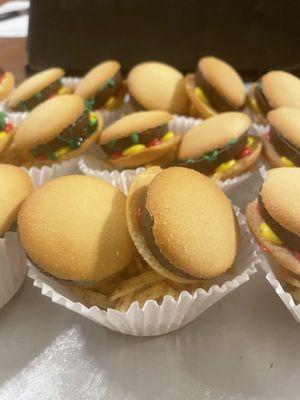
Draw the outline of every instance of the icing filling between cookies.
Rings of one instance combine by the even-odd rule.
[[[172,273],[182,278],[196,280],[200,280],[183,271],[177,267],[172,264],[161,252],[157,244],[156,243],[153,231],[154,222],[150,214],[146,208],[146,196],[145,198],[143,207],[139,211],[138,218],[138,222],[140,225],[148,246],[151,252],[158,262],[165,268]]]
[[[97,92],[95,96],[91,99],[93,103],[93,108],[96,109],[105,108],[112,109],[117,104],[118,98],[123,94],[124,88],[122,76],[121,71],[118,71],[115,75],[107,80],[104,84]]]
[[[242,135],[229,141],[224,147],[219,149],[215,149],[209,153],[204,154],[198,159],[189,158],[185,160],[177,160],[176,165],[182,166],[194,169],[198,171],[203,173],[208,174],[215,172],[223,172],[233,167],[236,163],[237,159],[241,159],[247,157],[252,154],[255,147],[257,143],[257,139],[253,136],[249,136],[247,132]]]
[[[98,126],[98,122],[97,118],[94,113],[85,108],[83,114],[72,124],[62,132],[54,139],[48,143],[39,145],[30,151],[33,157],[40,160],[47,159],[54,160],[58,160],[69,152],[78,149],[87,138],[93,134],[96,130]]]
[[[148,148],[154,147],[161,144],[166,141],[171,139],[175,136],[173,132],[169,131],[168,124],[165,124],[158,127],[147,130],[139,133],[133,132],[130,136],[118,139],[119,140],[112,140],[102,146],[106,154],[111,158],[116,158],[133,155],[144,150]]]
[[[235,110],[240,109],[237,107],[235,107],[228,103],[225,98],[220,95],[206,80],[199,68],[197,66],[195,73],[195,80],[196,88],[194,89],[200,88],[203,92],[202,97],[200,94],[199,96],[202,101],[207,102],[209,106],[212,106],[215,110],[219,112],[223,112]],[[197,95],[197,90],[195,92]]]
[[[285,228],[272,218],[272,217],[268,212],[264,205],[261,195],[258,195],[258,203],[259,211],[267,226],[260,226],[260,231],[263,237],[267,240],[274,244],[281,245],[282,243],[288,248],[295,251],[300,252],[300,238],[295,233],[291,232]],[[272,240],[272,232],[275,236]],[[271,232],[268,231],[267,227],[270,228]],[[280,241],[276,240],[276,236],[278,240]]]
[[[296,166],[300,166],[300,150],[298,149],[285,138],[271,125],[269,133],[268,139],[275,149],[280,156],[283,165],[289,167]]]
[[[67,88],[63,86],[63,85],[60,78],[39,92],[35,93],[35,95],[28,99],[19,103],[14,107],[13,106],[13,110],[23,112],[30,111],[38,105],[44,101],[50,98],[55,95],[64,94],[69,91],[68,90]]]

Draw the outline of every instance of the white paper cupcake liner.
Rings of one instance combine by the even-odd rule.
[[[39,186],[50,180],[61,176],[70,175],[76,173],[78,170],[77,166],[80,159],[75,157],[74,159],[68,160],[57,164],[53,164],[52,166],[33,167],[28,168],[22,167],[23,170],[27,172],[30,176],[32,180],[34,189]]]
[[[241,242],[234,269],[236,272],[232,279],[227,281],[221,285],[213,284],[208,291],[200,288],[192,295],[186,291],[182,292],[178,300],[174,300],[171,296],[167,295],[160,306],[155,300],[148,300],[142,308],[139,308],[138,303],[134,302],[126,313],[123,313],[113,309],[101,310],[97,307],[88,308],[76,300],[74,296],[67,287],[60,284],[45,275],[38,270],[28,260],[28,264],[30,268],[29,275],[34,281],[34,286],[39,287],[43,295],[49,297],[53,302],[61,305],[115,331],[126,334],[142,336],[149,336],[165,334],[178,329],[190,322],[212,305],[233,290],[249,280],[249,277],[256,272],[256,265],[259,260],[256,254],[258,247],[251,239],[251,235],[248,229],[245,218],[236,207],[235,209],[240,226],[241,232]],[[125,175],[129,171],[123,173],[123,192],[127,193],[130,183],[131,178]],[[106,179],[116,185],[110,174]]]
[[[26,257],[18,237],[18,234],[14,232],[7,232],[0,240],[0,309],[14,296],[21,286],[27,274]]]
[[[273,261],[269,259],[266,255],[259,251],[257,256],[260,256],[260,260],[259,264],[266,274],[266,279],[289,311],[293,316],[300,325],[300,304],[296,305],[290,293],[287,292],[277,278],[273,271]]]

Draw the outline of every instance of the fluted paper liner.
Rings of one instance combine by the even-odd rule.
[[[80,158],[73,158],[73,159],[61,162],[62,163],[53,164],[52,166],[32,167],[28,168],[22,167],[30,176],[32,180],[34,188],[40,186],[46,182],[52,179],[62,176],[73,174],[78,171],[77,166]]]
[[[20,243],[17,232],[7,232],[4,236],[4,238],[0,238],[0,274],[1,278],[0,281],[0,309],[12,298],[19,289],[24,281],[27,273],[26,258],[24,251]]]
[[[295,304],[291,294],[286,291],[274,273],[272,266],[273,266],[273,261],[271,260],[260,251],[259,250],[258,254],[261,258],[259,263],[262,268],[266,274],[266,278],[269,283],[273,288],[276,293],[293,316],[300,325],[300,304]]]
[[[250,276],[256,272],[256,265],[259,260],[256,254],[258,247],[251,239],[251,235],[248,229],[244,216],[240,213],[239,209],[235,208],[241,231],[241,241],[238,255],[234,264],[234,269],[235,273],[232,278],[221,285],[213,284],[207,291],[201,288],[197,289],[193,295],[184,290],[177,301],[169,295],[165,296],[161,306],[155,300],[148,300],[142,308],[139,308],[138,302],[134,302],[126,313],[120,312],[114,309],[102,310],[95,306],[89,308],[77,301],[74,296],[67,287],[48,277],[35,268],[32,263],[28,260],[28,264],[30,268],[29,275],[34,281],[34,286],[41,289],[42,294],[50,298],[53,302],[61,305],[110,329],[126,334],[141,336],[149,336],[165,334],[178,329],[184,326],[193,320],[216,302],[236,288],[248,281]],[[129,179],[124,180],[124,185],[123,192],[127,193],[130,184]],[[127,181],[127,187],[124,186]]]

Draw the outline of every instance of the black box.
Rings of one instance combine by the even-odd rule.
[[[230,62],[245,76],[256,76],[267,70],[274,69],[287,69],[299,74],[300,66],[299,46],[300,38],[300,2],[288,0],[240,1],[223,1],[211,0],[206,2],[195,0],[73,0],[31,0],[30,21],[28,44],[29,58],[29,70],[36,71],[51,66],[61,66],[70,73],[81,74],[94,65],[104,60],[114,58],[122,62],[123,70],[128,71],[134,64],[148,60],[156,60],[168,63],[185,72],[194,70],[197,60],[203,55],[215,55]]]

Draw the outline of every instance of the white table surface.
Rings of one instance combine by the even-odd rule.
[[[32,286],[32,281],[28,278],[18,294],[0,312],[0,400],[6,400],[51,400],[103,399],[114,400],[175,400],[179,399],[216,400],[299,400],[300,376],[300,328],[265,279],[263,273],[259,272],[247,283],[209,309],[196,320],[181,330],[168,335],[154,338],[131,337],[115,333],[53,303]],[[240,198],[241,188],[232,191],[232,195],[238,198],[241,206],[250,199]],[[256,189],[251,186],[247,193],[251,198]]]

